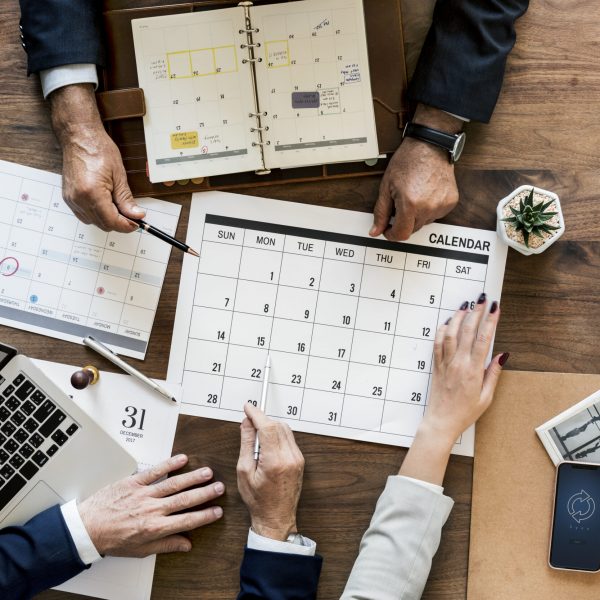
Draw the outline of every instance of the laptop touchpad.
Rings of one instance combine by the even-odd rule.
[[[2,521],[2,526],[13,525],[22,525],[38,513],[56,504],[64,504],[65,500],[61,497],[43,481],[39,481],[31,490],[7,516]]]

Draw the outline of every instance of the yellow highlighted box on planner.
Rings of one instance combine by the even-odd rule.
[[[184,149],[195,148],[199,146],[198,132],[194,131],[190,131],[188,132],[178,132],[170,134],[171,142],[171,149]]]

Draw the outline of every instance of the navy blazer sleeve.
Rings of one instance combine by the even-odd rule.
[[[75,576],[86,568],[80,559],[64,520],[59,506],[57,505],[37,515],[21,527],[6,527],[0,531],[0,598],[14,600],[25,600],[44,590],[59,584]]]
[[[254,550],[246,547],[240,571],[240,592],[237,600],[315,600],[322,564],[322,559],[319,555],[314,557]]]
[[[88,63],[104,66],[105,61],[101,35],[101,14],[102,2],[98,0],[20,0],[21,12],[21,26],[24,46],[28,56],[28,74],[63,65]]]
[[[427,35],[409,90],[409,97],[414,100],[472,120],[489,122],[502,85],[506,60],[516,40],[514,23],[528,8],[528,0],[437,0],[432,25]]]

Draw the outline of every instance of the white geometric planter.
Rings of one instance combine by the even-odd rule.
[[[508,245],[524,255],[539,254],[543,252],[558,239],[561,237],[565,230],[564,220],[559,198],[555,193],[530,185],[524,185],[517,188],[507,196],[498,202],[496,211],[497,213],[497,235]],[[530,235],[530,242],[535,239],[535,243],[541,244],[536,247],[528,247],[522,242],[511,238],[507,233],[507,228],[511,225],[502,221],[507,215],[504,214],[504,207],[516,196],[525,190],[529,192],[533,186],[534,191],[547,197],[554,200],[554,204],[549,207],[552,211],[558,211],[557,217],[558,221],[556,224],[559,228],[541,242],[538,242],[539,238],[534,238]]]

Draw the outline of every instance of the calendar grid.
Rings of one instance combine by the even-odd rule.
[[[340,417],[338,425],[342,422],[343,411],[346,393],[346,388],[352,360],[352,356],[357,319],[359,307],[359,303],[357,300],[354,316],[352,323],[353,327],[348,354],[348,362],[346,372],[344,391],[341,404],[340,413]],[[357,296],[360,299],[362,288],[365,264],[365,256],[363,258],[361,274]]]
[[[302,418],[301,421],[320,425],[324,425],[333,429],[342,427],[341,425],[328,423],[324,424],[323,422],[309,419],[310,418]],[[373,433],[373,430],[368,428],[363,428],[353,425],[343,425],[343,429],[349,429],[362,432],[366,432]],[[225,407],[218,409],[223,411],[227,411],[233,414],[238,414],[240,411],[236,409]],[[412,436],[399,434],[401,438],[402,437],[409,439]],[[380,431],[377,433],[386,433]],[[190,404],[185,402],[182,404]],[[393,434],[386,434],[389,435],[395,435]],[[294,387],[293,385],[288,387]],[[320,391],[319,389],[314,391]]]
[[[322,358],[328,360],[332,360],[341,363],[349,362],[344,358],[336,358],[329,356],[325,356],[321,354],[315,354],[311,353],[311,358]],[[292,356],[297,356],[303,354],[289,350],[283,350],[279,349],[273,350],[279,354],[288,354]],[[412,373],[424,373],[418,369],[399,369],[395,367],[390,367],[390,369],[394,369],[400,371],[406,371]],[[205,373],[206,375],[210,375],[210,371],[202,371],[186,367],[185,370],[194,373]],[[372,366],[372,363],[364,362],[357,360],[353,360],[352,363],[358,365],[363,365],[366,367]],[[241,348],[256,348],[256,345],[242,344],[236,343],[235,346],[239,346]],[[190,336],[189,340],[208,341],[204,338],[194,337]],[[362,332],[367,331],[364,329],[356,329],[356,331]],[[407,339],[419,340],[422,338],[408,338]],[[298,387],[296,385],[292,385],[293,389]],[[315,325],[319,325],[321,323],[315,323]],[[284,386],[288,384],[280,384]],[[313,388],[305,388],[309,390]],[[367,398],[370,396],[364,396]]]
[[[391,368],[391,362],[394,351],[394,346],[396,338],[395,331],[397,326],[398,318],[400,310],[400,299],[402,295],[402,291],[404,284],[404,274],[402,280],[400,287],[400,290],[398,296],[399,300],[397,304],[395,316],[395,321],[394,334],[392,338],[392,344],[390,352],[390,367],[388,370],[386,381],[386,396],[385,400],[387,401],[387,397],[388,393],[390,375],[392,371]],[[385,401],[384,404],[384,410],[381,411],[381,417],[378,430],[380,432],[383,426],[383,422],[385,411]]]
[[[428,403],[432,380],[433,365],[434,357],[434,347],[432,347],[430,358],[430,365],[429,374],[425,399],[424,406],[426,406]],[[446,279],[445,275],[442,281],[442,290],[440,294],[440,308],[438,311],[437,327],[439,328],[440,324],[441,308],[441,298],[443,297],[443,293]],[[434,345],[435,343],[435,333],[434,335]],[[424,411],[425,413],[425,407]]]
[[[243,356],[252,357],[252,349],[265,350],[275,356],[277,379],[271,382],[270,391],[269,412],[273,416],[343,428],[364,429],[347,421],[348,403],[367,402],[377,414],[377,422],[363,430],[404,436],[401,431],[392,432],[386,422],[404,414],[423,417],[430,387],[433,357],[432,341],[443,310],[449,310],[445,294],[447,281],[470,281],[477,286],[484,286],[480,272],[460,277],[451,277],[450,260],[464,259],[465,253],[457,250],[392,243],[385,241],[207,214],[203,225],[200,263],[194,288],[194,310],[203,311],[191,320],[187,339],[201,352],[217,352],[222,341],[211,336],[212,321],[227,329],[224,367],[218,374],[218,406],[212,402],[213,392],[208,392],[210,407],[231,411],[234,397],[257,402],[264,373],[258,352],[255,364],[240,364]],[[185,363],[185,371],[194,376],[199,386],[210,390],[216,358],[207,363],[199,357]],[[343,336],[346,355],[342,358],[318,350],[317,327],[320,336]],[[219,289],[235,290],[232,309],[224,307],[215,297],[198,289],[199,277]],[[409,276],[438,288],[435,295],[416,296],[406,287]],[[392,301],[365,280],[367,267],[371,278],[390,278],[393,283]],[[389,346],[368,357],[356,344],[360,333],[362,347],[371,334],[372,343],[389,339]],[[401,267],[375,262],[375,254],[367,253],[380,248],[401,257]],[[317,254],[294,252],[294,240],[323,241]],[[372,301],[374,311],[384,311],[379,321],[358,321],[365,302]],[[306,337],[275,344],[275,331],[306,331]],[[326,305],[340,306],[338,314],[350,316],[347,326],[326,316]],[[382,380],[375,385],[357,382],[354,372],[359,368]],[[344,285],[333,286],[324,279],[343,272],[353,273]],[[288,256],[294,256],[301,274],[294,276],[283,273]],[[216,269],[215,257],[228,255],[235,268]],[[422,314],[427,327],[410,327],[411,311]],[[469,253],[469,263],[487,263],[487,256]],[[397,391],[398,381],[412,381],[415,388]],[[331,370],[315,380],[315,369],[331,364]],[[265,349],[256,336],[261,327],[268,342]],[[305,294],[314,286],[308,283],[310,268],[315,281],[314,296]],[[184,404],[201,405],[203,399],[185,398]],[[290,368],[286,377],[279,364],[296,365]],[[295,295],[297,306],[291,313],[289,303]],[[408,347],[422,348],[413,356]],[[242,353],[232,353],[233,347],[246,350]],[[253,381],[254,374],[260,367],[261,375]],[[313,315],[309,322],[304,313]],[[262,314],[269,303],[268,314]]]
[[[408,242],[393,242],[378,238],[368,238],[357,235],[333,232],[252,220],[234,217],[226,217],[214,214],[206,214],[206,224],[213,225],[220,225],[269,233],[280,234],[303,238],[342,243],[355,246],[402,252],[432,257],[449,258],[479,264],[487,265],[489,261],[489,255],[443,247],[418,245]],[[228,245],[225,242],[211,241],[213,243]],[[336,260],[334,257],[329,260]]]
[[[316,316],[318,308],[319,296],[320,290],[320,286],[323,270],[324,260],[321,260],[319,275],[319,284],[316,291],[317,291],[316,299],[315,303],[314,316],[311,328],[311,332],[308,349],[308,354],[306,371],[309,372],[310,363],[310,359],[312,355],[312,345],[316,320]],[[302,390],[301,407],[305,406],[304,405],[304,400],[306,389],[306,384]],[[300,413],[300,418],[302,418],[302,407]],[[284,242],[284,251],[286,246]]]
[[[219,408],[222,401],[224,384],[225,382],[225,375],[227,368],[227,362],[229,354],[230,344],[230,333],[228,330],[227,337],[227,342],[226,346],[225,359],[223,365],[223,374],[221,377],[221,385],[220,392],[218,398],[219,404]],[[235,285],[235,290],[233,296],[233,301],[231,313],[231,318],[233,321],[233,316],[235,312],[235,307],[237,300],[237,294],[239,283],[239,278]],[[246,232],[244,230],[242,240],[242,247],[243,247]],[[238,269],[238,278],[241,267],[241,256],[240,259]]]
[[[129,234],[107,233],[78,221],[62,198],[60,176],[0,160],[0,174],[6,206],[0,217],[0,271],[2,278],[0,289],[0,323],[78,343],[87,335],[92,334],[127,355],[143,359],[146,349],[170,251],[168,247],[140,232]],[[141,204],[147,208],[151,220],[165,230],[174,232],[181,208],[153,199],[141,199]]]

